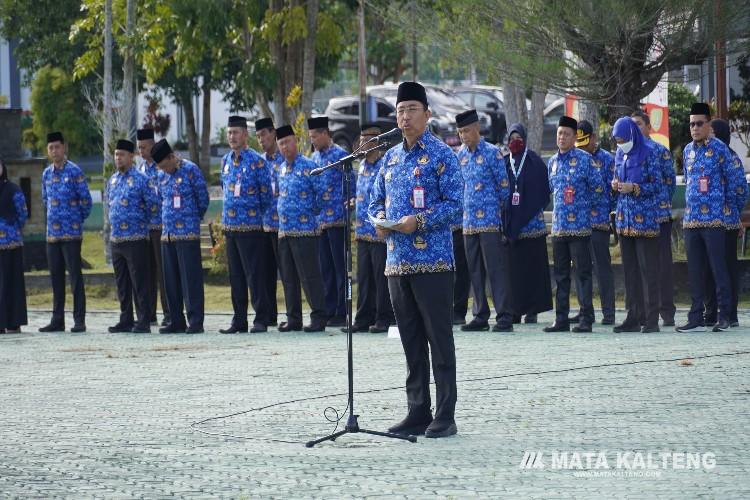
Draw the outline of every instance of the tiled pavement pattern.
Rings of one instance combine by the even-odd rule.
[[[458,436],[439,440],[421,439],[415,444],[359,434],[308,449],[301,443],[333,430],[321,414],[328,405],[344,412],[345,395],[294,403],[203,424],[200,429],[255,439],[215,437],[194,431],[190,424],[203,418],[241,411],[286,400],[346,392],[345,335],[331,330],[326,333],[217,335],[215,331],[229,323],[229,315],[208,315],[204,335],[103,334],[117,315],[89,313],[87,333],[0,335],[0,498],[131,498],[206,497],[261,498],[344,497],[487,498],[750,497],[750,312],[741,313],[743,328],[720,334],[679,334],[671,330],[656,334],[614,334],[597,324],[593,334],[544,334],[540,325],[519,325],[513,334],[456,332],[459,386]],[[606,452],[612,474],[625,474],[611,458],[618,452],[714,453],[717,463],[714,469],[633,471],[632,476],[579,477],[581,471],[519,468],[526,451]],[[405,369],[400,343],[383,335],[354,335],[357,391],[402,386]],[[361,426],[381,430],[404,416],[405,408],[403,389],[357,394],[355,402]],[[49,314],[32,312],[28,332],[44,324]],[[645,361],[713,355],[690,361]],[[291,444],[268,441],[269,437],[296,442]]]

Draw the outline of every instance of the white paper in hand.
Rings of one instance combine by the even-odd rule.
[[[393,325],[389,327],[388,332],[387,338],[394,338],[399,339],[400,337],[400,333],[397,326]]]
[[[398,221],[393,221],[385,219],[380,219],[369,216],[370,222],[374,225],[382,228],[389,229],[397,225],[398,225]]]

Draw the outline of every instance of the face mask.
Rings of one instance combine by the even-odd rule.
[[[619,148],[624,152],[622,153],[628,154],[631,150],[633,146],[633,142],[631,139],[630,141],[620,144],[618,144],[618,148]]]
[[[513,155],[517,155],[524,151],[525,147],[524,139],[517,138],[510,141],[508,145],[509,149]]]

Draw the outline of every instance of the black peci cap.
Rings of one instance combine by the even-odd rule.
[[[692,103],[690,115],[704,115],[710,118],[711,116],[711,111],[709,105],[702,102]]]
[[[234,115],[228,117],[227,127],[238,127],[247,128],[247,119],[241,116]]]
[[[145,128],[143,129],[138,129],[136,135],[136,139],[139,140],[153,140],[154,138],[154,129],[150,128]]]
[[[60,132],[52,132],[47,135],[47,143],[58,142],[58,141],[64,144],[64,138],[62,133]]]
[[[472,109],[461,113],[456,116],[456,125],[458,128],[462,128],[479,121],[479,118],[476,110]]]
[[[117,141],[116,145],[115,150],[122,150],[127,151],[131,153],[134,153],[135,149],[135,145],[129,140],[125,139],[121,139]]]
[[[574,132],[577,132],[578,122],[574,118],[564,115],[560,117],[558,123],[558,127],[567,127],[573,129]]]
[[[291,125],[285,125],[276,129],[276,139],[279,140],[285,137],[294,135],[294,131]]]
[[[410,101],[412,100],[421,102],[427,107],[428,105],[425,88],[421,84],[411,81],[400,83],[398,88],[396,104],[403,101]]]
[[[265,128],[267,128],[274,129],[273,120],[269,117],[265,117],[255,121],[255,126],[256,132]]]
[[[151,155],[154,162],[159,163],[171,154],[173,153],[173,151],[166,139],[162,139],[155,143],[151,150]]]

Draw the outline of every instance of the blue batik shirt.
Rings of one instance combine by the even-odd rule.
[[[273,202],[273,196],[270,172],[264,159],[256,152],[249,148],[244,148],[237,157],[231,151],[223,157],[221,165],[221,176],[223,191],[223,202],[222,223],[224,232],[263,231],[263,216],[270,208]]]
[[[592,155],[591,166],[592,175],[595,175],[598,181],[592,196],[591,217],[591,227],[596,230],[609,231],[610,225],[609,214],[614,210],[615,204],[615,197],[611,188],[611,182],[614,176],[615,165],[613,154],[598,147]]]
[[[340,168],[331,168],[320,175],[325,189],[322,195],[322,204],[318,220],[321,229],[325,229],[330,227],[345,226],[345,214],[343,180],[343,170]],[[334,144],[321,151],[315,151],[310,158],[317,166],[325,166],[335,162],[349,154],[337,145]],[[356,188],[353,174],[350,178],[350,193],[354,194]]]
[[[662,198],[663,155],[659,148],[655,147],[655,144],[646,144],[649,149],[649,154],[641,163],[641,182],[635,183],[632,193],[618,193],[616,204],[616,214],[615,223],[618,234],[631,237],[658,237],[660,233],[660,223],[658,219],[659,209],[659,203]],[[627,179],[617,179],[621,182],[632,182]]]
[[[744,175],[744,168],[741,160],[736,152],[729,150],[732,157],[731,166],[728,173],[728,178],[732,178],[732,182],[727,182],[727,188],[726,201],[724,209],[725,221],[726,230],[742,229],[741,218],[741,214],[747,201],[748,193],[748,185]],[[735,186],[732,193],[730,186]]]
[[[384,239],[378,237],[374,225],[369,221],[368,212],[373,187],[379,171],[383,164],[381,156],[373,163],[364,160],[360,163],[357,176],[356,201],[355,240],[384,242]]]
[[[139,172],[147,176],[151,182],[157,195],[160,199],[158,188],[158,175],[159,171],[155,161],[150,163],[144,160],[141,163],[138,168]],[[161,230],[162,226],[161,219],[161,201],[159,201],[159,205],[151,212],[149,219],[149,230]]]
[[[726,228],[726,223],[724,209],[727,204],[731,205],[737,203],[736,191],[744,181],[741,175],[732,175],[732,162],[733,158],[727,146],[717,138],[710,138],[700,144],[693,141],[686,145],[683,151],[683,159],[685,166],[686,200],[683,221],[683,227],[687,229],[714,227]]]
[[[647,142],[658,150],[660,162],[660,171],[661,179],[660,190],[658,196],[658,205],[657,222],[662,223],[670,221],[672,216],[672,200],[676,187],[676,175],[671,153],[665,146],[655,141],[649,139]]]
[[[384,164],[376,178],[368,213],[375,218],[385,218],[391,221],[398,221],[404,216],[416,215],[417,229],[413,234],[405,234],[393,231],[387,237],[387,257],[385,274],[391,276],[450,271],[455,268],[452,241],[451,224],[462,211],[463,183],[456,156],[448,146],[430,132],[426,130],[411,148],[407,147],[406,141],[388,150],[383,159]],[[420,196],[421,192],[424,199],[423,208],[415,207],[414,195]]]
[[[575,147],[564,153],[558,152],[548,160],[548,175],[553,198],[552,237],[577,236],[589,236],[591,232],[591,210],[593,197],[597,192],[597,188],[604,188],[601,176],[592,175],[591,161],[593,157],[588,153]]]
[[[162,220],[163,224],[162,241],[181,240],[200,240],[200,222],[209,205],[209,197],[205,181],[198,166],[188,160],[182,159],[174,173],[170,174],[163,171],[159,171],[159,189],[162,205]]]
[[[160,209],[160,200],[150,179],[132,166],[124,173],[117,171],[112,175],[106,185],[108,205],[108,213],[111,229],[111,243],[117,243],[129,241],[145,240],[149,238],[149,229],[152,212]]]
[[[278,204],[279,226],[278,238],[289,237],[314,236],[320,235],[320,230],[317,220],[317,216],[323,204],[322,199],[323,193],[327,191],[324,176],[312,176],[310,172],[316,167],[315,162],[299,154],[289,166],[286,161],[282,164],[279,176],[279,195]]]
[[[271,181],[273,200],[270,206],[264,215],[263,224],[264,231],[269,232],[278,232],[279,228],[279,220],[277,207],[279,195],[279,175],[281,166],[284,162],[284,158],[278,150],[274,154],[271,158],[265,152],[261,155],[265,159]]]
[[[12,200],[17,216],[14,221],[10,222],[0,216],[0,250],[7,250],[23,246],[23,238],[22,229],[28,218],[28,212],[25,198],[21,190],[17,190],[13,195]]]
[[[82,239],[83,223],[91,212],[92,200],[86,180],[82,170],[76,165],[67,159],[60,169],[51,164],[44,170],[42,178],[42,199],[46,209],[47,217],[47,242],[78,240]]]
[[[473,152],[465,145],[456,153],[464,182],[463,201],[463,234],[475,234],[483,232],[499,232],[501,228],[501,208],[510,194],[509,182],[502,153],[499,148],[481,139]]]

